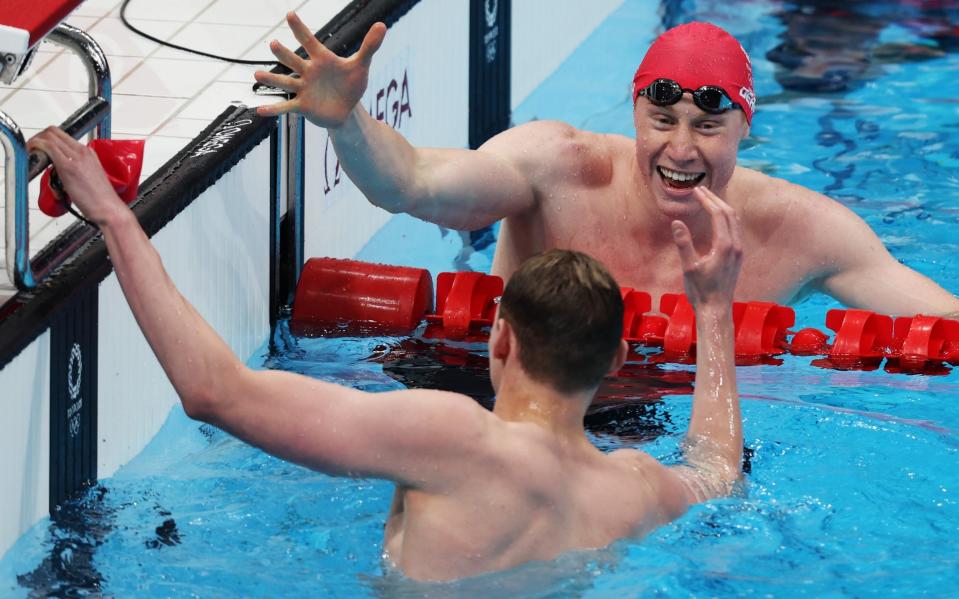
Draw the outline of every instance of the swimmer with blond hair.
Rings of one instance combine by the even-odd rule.
[[[366,88],[370,65],[387,32],[383,23],[372,26],[355,56],[339,58],[321,44],[293,12],[287,22],[309,56],[303,59],[275,40],[269,47],[299,78],[257,71],[256,80],[295,93],[292,99],[257,109],[262,116],[296,112],[328,130],[341,165],[370,202],[392,212],[401,212],[454,229],[475,230],[502,220],[492,272],[507,279],[531,255],[553,248],[576,249],[597,258],[622,285],[658,295],[682,291],[682,268],[673,246],[670,223],[679,219],[705,248],[711,241],[710,216],[696,197],[695,187],[705,187],[734,209],[741,223],[744,259],[735,299],[788,303],[822,291],[849,306],[890,314],[942,314],[959,312],[959,300],[930,279],[897,261],[863,220],[840,203],[801,186],[736,165],[739,145],[749,134],[756,102],[750,60],[738,41],[722,29],[705,23],[691,23],[669,30],[654,40],[633,80],[635,138],[587,132],[557,121],[534,121],[499,133],[476,150],[414,147],[386,123],[375,121],[359,103]]]
[[[622,338],[623,306],[618,284],[597,261],[579,252],[557,249],[530,258],[517,267],[505,290],[489,338],[490,374],[497,396],[491,413],[463,394],[423,389],[369,393],[286,372],[255,371],[245,366],[175,287],[131,209],[115,194],[94,153],[57,128],[49,128],[32,139],[27,147],[49,155],[71,200],[102,232],[118,281],[139,325],[191,418],[206,421],[273,455],[334,476],[374,477],[393,481],[397,487],[385,528],[384,549],[391,562],[409,577],[420,580],[450,580],[514,567],[532,560],[548,560],[570,550],[603,547],[620,538],[641,536],[685,513],[690,505],[729,492],[740,476],[743,441],[735,374],[731,304],[742,258],[740,227],[733,210],[705,187],[694,187],[690,193],[710,220],[709,243],[703,244],[680,219],[669,227],[688,296],[695,309],[698,344],[694,401],[682,465],[667,467],[640,450],[624,449],[605,454],[592,445],[584,432],[584,415],[604,375],[622,367],[628,349]]]

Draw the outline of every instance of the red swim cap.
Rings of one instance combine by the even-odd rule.
[[[722,88],[731,100],[742,107],[747,122],[751,123],[756,101],[751,66],[747,53],[736,39],[724,30],[714,25],[700,22],[695,22],[675,27],[660,35],[649,48],[634,77],[633,86],[633,97],[634,105],[640,91],[659,78],[673,79],[684,89],[698,89],[706,84]]]

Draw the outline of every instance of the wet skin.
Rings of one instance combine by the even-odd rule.
[[[507,277],[525,257],[555,246],[581,250],[601,260],[622,285],[650,292],[656,299],[661,293],[682,293],[682,274],[669,232],[669,221],[677,218],[689,225],[700,248],[709,242],[708,218],[692,198],[690,185],[704,185],[734,208],[741,222],[745,255],[735,295],[736,301],[773,301],[786,305],[814,292],[828,293],[848,305],[894,314],[945,313],[959,310],[959,301],[932,281],[898,263],[860,218],[837,202],[810,190],[735,164],[739,142],[750,132],[740,110],[712,116],[695,107],[688,92],[676,106],[658,107],[641,97],[634,110],[635,138],[582,131],[560,122],[540,121],[517,127],[490,140],[481,150],[509,157],[530,181],[535,199],[528,210],[504,218],[494,260],[493,273]]]
[[[931,280],[896,261],[865,222],[842,205],[812,190],[735,165],[738,146],[749,130],[741,110],[711,116],[695,106],[688,93],[674,106],[658,107],[641,97],[634,108],[635,138],[586,132],[555,121],[536,121],[499,133],[477,150],[415,147],[387,124],[373,120],[359,102],[366,89],[370,65],[387,32],[382,24],[373,25],[356,55],[340,59],[319,44],[303,23],[292,17],[289,24],[310,55],[306,60],[276,42],[270,46],[277,58],[301,76],[296,78],[258,71],[256,80],[296,93],[292,99],[258,109],[263,116],[297,112],[328,131],[341,165],[370,202],[391,212],[401,212],[457,230],[476,230],[502,220],[492,272],[507,279],[523,260],[543,250],[558,248],[580,250],[600,260],[621,284],[657,295],[682,292],[682,273],[670,236],[670,220],[679,219],[689,227],[700,249],[711,242],[707,216],[690,197],[689,185],[703,185],[736,211],[743,233],[745,260],[734,298],[741,301],[762,300],[789,303],[811,292],[825,292],[846,305],[889,314],[959,314],[959,300]]]

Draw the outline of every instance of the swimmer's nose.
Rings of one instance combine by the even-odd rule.
[[[686,127],[678,127],[674,131],[669,141],[666,151],[666,157],[673,162],[675,166],[681,166],[696,160],[697,154],[692,132]]]

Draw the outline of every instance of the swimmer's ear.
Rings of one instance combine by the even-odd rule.
[[[629,347],[625,339],[622,339],[615,355],[609,371],[608,372],[609,375],[615,375],[623,366],[627,358]]]
[[[493,326],[496,330],[496,337],[491,349],[492,357],[501,360],[505,360],[509,354],[512,348],[512,339],[513,332],[508,322],[504,319],[497,317],[494,321]]]

